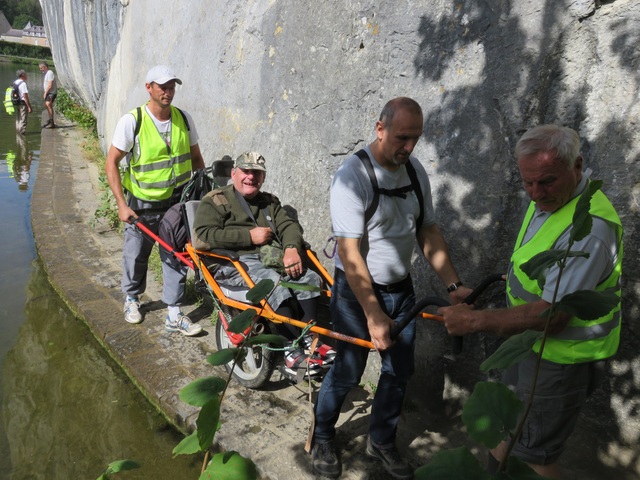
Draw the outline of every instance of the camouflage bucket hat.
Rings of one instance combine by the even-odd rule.
[[[243,169],[250,170],[255,170],[266,171],[265,165],[265,161],[264,157],[260,154],[256,152],[246,152],[237,157],[234,163],[234,168],[238,167]]]

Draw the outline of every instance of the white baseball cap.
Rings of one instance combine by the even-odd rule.
[[[164,85],[165,84],[174,79],[178,84],[182,84],[182,82],[172,71],[168,66],[162,65],[158,65],[149,70],[146,76],[145,84],[156,83],[160,85]]]

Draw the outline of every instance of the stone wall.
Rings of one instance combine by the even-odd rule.
[[[430,173],[438,217],[463,279],[472,286],[488,273],[504,271],[526,202],[513,157],[514,145],[521,132],[536,124],[557,122],[577,129],[582,136],[584,160],[620,212],[625,229],[624,343],[607,379],[598,416],[612,419],[613,443],[624,446],[637,443],[640,431],[638,424],[638,354],[640,278],[638,257],[640,130],[640,0],[579,1],[510,0],[454,2],[445,0],[378,2],[371,0],[327,0],[322,2],[268,1],[194,1],[188,3],[147,0],[42,0],[44,16],[61,85],[80,96],[97,114],[103,148],[107,148],[118,116],[145,101],[144,76],[149,67],[162,62],[171,65],[184,81],[173,102],[193,115],[200,137],[200,145],[207,162],[254,149],[266,156],[269,171],[265,188],[296,208],[309,240],[320,253],[330,232],[328,195],[331,178],[342,159],[372,139],[374,123],[385,101],[401,94],[417,99],[425,111],[425,135],[414,152]],[[446,339],[439,324],[421,324],[418,381],[413,384],[414,395],[431,400],[468,394],[477,375],[468,375],[496,342],[481,336],[466,339],[465,354],[454,363],[443,359]],[[444,292],[422,260],[415,261],[415,275],[420,296]],[[637,453],[616,461],[638,464]]]

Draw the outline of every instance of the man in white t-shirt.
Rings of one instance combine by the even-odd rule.
[[[143,320],[140,311],[140,297],[145,290],[149,256],[154,242],[144,236],[132,223],[132,219],[139,219],[157,235],[160,222],[165,212],[180,199],[181,192],[191,177],[192,171],[206,168],[198,143],[198,135],[191,116],[171,105],[177,85],[183,82],[166,66],[160,65],[153,68],[147,73],[145,86],[149,95],[149,101],[144,105],[124,115],[117,124],[110,149],[107,155],[105,168],[108,181],[117,203],[119,219],[126,223],[124,234],[122,290],[125,295],[124,312],[125,320],[135,325]],[[202,329],[181,312],[180,306],[183,301],[187,269],[161,247],[160,252],[163,275],[163,289],[162,300],[168,307],[168,313],[165,323],[165,330],[191,336],[199,334]],[[127,157],[124,173],[120,176],[120,164]]]
[[[44,128],[55,128],[53,104],[57,95],[57,84],[55,75],[53,71],[49,69],[47,62],[40,62],[39,67],[40,71],[44,74],[43,91],[44,89],[43,97],[47,111],[49,115],[49,120],[44,126]]]
[[[14,82],[18,87],[20,101],[19,105],[15,105],[16,115],[16,132],[22,136],[26,133],[28,114],[32,112],[32,107],[30,102],[26,80],[27,80],[27,73],[21,69],[16,72],[17,79]]]

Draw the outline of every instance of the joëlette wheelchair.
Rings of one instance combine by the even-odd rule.
[[[286,323],[300,328],[303,334],[308,332],[331,340],[348,342],[369,349],[374,349],[371,340],[351,337],[331,330],[330,325],[319,322],[308,324],[297,319],[281,315],[264,299],[255,304],[247,298],[247,294],[255,284],[235,252],[222,249],[200,250],[195,247],[193,224],[199,200],[184,201],[184,212],[188,235],[185,251],[178,251],[161,239],[140,222],[134,222],[139,229],[195,272],[196,284],[203,285],[210,294],[218,314],[215,326],[215,339],[218,350],[241,346],[246,351],[234,361],[230,361],[224,366],[242,386],[255,389],[260,388],[269,380],[277,367],[290,381],[301,381],[304,377],[304,371],[298,371],[293,379],[283,368],[282,349],[277,346],[261,345],[251,345],[244,343],[245,338],[264,333],[275,333],[275,324]],[[322,279],[319,306],[327,305],[331,295],[332,277],[319,260],[315,251],[306,243],[305,250],[301,255],[305,267],[315,270]],[[423,312],[428,306],[448,306],[449,302],[438,297],[429,297],[419,300],[403,322],[398,323],[391,333],[393,339],[415,316],[441,321],[440,315]],[[232,265],[236,268],[246,285],[242,287],[224,285],[215,278],[216,269],[223,264]],[[229,324],[235,316],[249,309],[258,311],[251,324],[242,334],[229,331]],[[213,163],[212,172],[215,185],[227,184],[233,163],[229,160],[223,160]],[[486,279],[464,303],[473,303],[491,282],[502,279],[498,274]],[[462,348],[461,337],[453,337],[452,350],[457,354]]]

